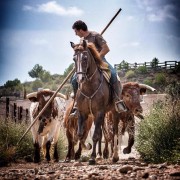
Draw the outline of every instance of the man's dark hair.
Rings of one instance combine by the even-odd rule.
[[[87,26],[83,21],[79,20],[77,21],[73,24],[72,29],[77,29],[78,30],[82,29],[83,31],[87,31],[88,30]]]

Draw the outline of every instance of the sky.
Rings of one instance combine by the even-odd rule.
[[[52,74],[63,74],[73,61],[73,51],[70,45],[70,41],[77,43],[79,42],[79,37],[75,35],[71,25],[77,20],[82,20],[87,24],[88,29],[101,33],[101,32],[120,8],[123,9],[103,35],[108,44],[110,51],[105,58],[113,65],[118,64],[123,60],[130,63],[136,63],[151,62],[154,57],[158,58],[160,62],[169,61],[180,61],[180,0],[85,0],[24,0],[0,0],[0,86],[5,84],[9,80],[19,79],[22,83],[34,80],[29,76],[28,72],[37,64],[41,65],[44,70],[48,71]]]

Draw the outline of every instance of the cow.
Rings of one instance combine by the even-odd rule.
[[[103,126],[103,130],[105,142],[105,147],[103,153],[103,157],[108,159],[109,155],[108,144],[110,141],[111,145],[111,157],[113,154],[113,161],[116,161],[115,162],[119,159],[118,152],[117,142],[121,143],[121,139],[125,132],[127,130],[129,137],[128,142],[128,146],[123,149],[123,154],[127,154],[131,153],[131,149],[134,143],[135,129],[135,116],[141,119],[143,119],[143,115],[142,114],[143,110],[141,104],[140,105],[141,99],[141,95],[145,94],[147,89],[151,90],[152,91],[156,91],[155,89],[147,85],[134,82],[128,82],[124,84],[123,85],[122,94],[122,98],[127,108],[127,112],[121,112],[119,115],[119,120],[120,120],[118,125],[118,137],[116,137],[115,141],[114,138],[113,133],[114,135],[113,128],[114,124],[113,123],[112,117],[113,115],[111,111],[106,114],[105,121]]]
[[[66,130],[66,135],[68,142],[68,151],[65,160],[65,162],[69,162],[73,159],[77,160],[80,159],[81,154],[82,150],[82,148],[87,149],[85,150],[89,150],[93,147],[92,146],[89,142],[86,146],[85,143],[85,142],[89,133],[91,127],[93,122],[93,117],[91,116],[89,116],[85,124],[85,130],[83,136],[80,143],[77,133],[78,124],[78,117],[71,117],[69,116],[72,108],[73,108],[73,101],[71,101],[67,108],[64,118],[64,126]],[[79,145],[77,151],[75,152],[74,148],[75,146],[79,141]]]
[[[57,143],[61,126],[62,126],[65,110],[66,104],[65,100],[67,100],[67,96],[64,95],[60,93],[57,93],[56,97],[54,98],[39,118],[31,128],[32,136],[33,136],[34,152],[34,162],[37,163],[41,161],[40,155],[41,147],[43,150],[44,154],[47,161],[51,161],[50,153],[50,149],[51,145],[54,145],[54,149],[53,156],[54,160],[57,162],[59,158],[57,148]],[[43,108],[48,101],[52,96],[54,92],[48,89],[42,89],[42,90],[28,94],[27,97],[31,102],[30,109],[30,114],[31,124]]]

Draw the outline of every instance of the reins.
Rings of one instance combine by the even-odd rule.
[[[96,69],[92,75],[88,78],[86,74],[86,78],[89,82],[95,74],[98,69],[96,66]]]
[[[92,99],[96,94],[102,85],[104,77],[103,79],[103,74],[101,71],[100,75],[101,73],[101,82],[98,87],[95,91],[91,96],[88,96],[82,92],[80,88],[79,89],[80,93],[89,100],[89,104],[90,112],[93,116],[92,109]]]

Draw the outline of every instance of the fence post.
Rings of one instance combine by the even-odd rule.
[[[28,120],[28,112],[29,114],[28,109],[26,109],[26,114],[25,116],[26,120],[26,124]]]
[[[167,71],[167,62],[165,60],[165,68]]]
[[[18,116],[19,120],[22,120],[22,110],[23,110],[22,106],[18,107],[19,110],[18,111],[19,115]]]
[[[14,103],[13,112],[13,117],[16,123],[16,118],[17,112],[16,114],[17,108],[16,103]]]
[[[6,118],[10,117],[9,116],[9,99],[10,98],[6,97]]]

